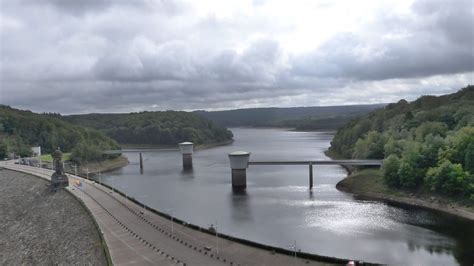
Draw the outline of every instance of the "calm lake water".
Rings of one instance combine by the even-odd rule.
[[[381,263],[412,265],[454,265],[459,264],[470,265],[474,264],[474,223],[452,216],[416,208],[398,207],[375,201],[359,199],[350,194],[338,191],[334,186],[347,175],[345,170],[338,166],[314,166],[315,186],[311,194],[308,189],[308,166],[250,166],[247,172],[247,189],[245,194],[232,193],[230,170],[227,153],[237,150],[251,151],[251,160],[293,160],[328,159],[323,153],[329,146],[334,134],[325,132],[294,132],[277,129],[251,129],[233,128],[235,142],[231,145],[196,151],[193,156],[194,170],[186,173],[182,171],[181,156],[178,152],[144,152],[144,174],[139,174],[138,153],[125,153],[131,163],[126,167],[103,175],[103,182],[121,190],[152,207],[164,212],[172,212],[175,217],[203,227],[217,224],[220,232],[237,237],[281,247],[288,248],[296,243],[296,248],[309,253]]]

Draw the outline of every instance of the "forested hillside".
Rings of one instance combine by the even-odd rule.
[[[323,129],[335,129],[342,126],[351,119],[359,115],[363,115],[377,108],[384,106],[383,104],[378,104],[374,105],[360,105],[338,106],[304,107],[276,108],[257,108],[241,109],[221,111],[196,111],[196,113],[222,126],[242,126],[265,127],[291,127],[302,130]]]
[[[180,142],[185,141],[190,141],[199,144],[224,142],[232,140],[232,132],[223,127],[215,125],[214,123],[193,113],[173,111],[167,111],[163,112],[146,112],[123,114],[98,114],[76,115],[63,117],[65,120],[75,124],[98,129],[120,143],[129,144],[175,145]]]
[[[30,156],[32,146],[41,146],[43,153],[50,153],[59,146],[63,152],[72,152],[72,158],[78,162],[85,161],[94,161],[107,158],[101,155],[103,150],[114,149],[118,148],[117,143],[97,130],[85,128],[73,125],[61,120],[59,115],[55,114],[41,114],[15,109],[8,106],[0,105],[0,158],[4,158],[13,153],[22,156]]]
[[[360,118],[353,120],[338,131],[331,144],[330,152],[346,158],[357,158],[384,159],[384,179],[386,184],[393,187],[430,190],[438,193],[461,197],[469,197],[474,201],[474,86],[469,86],[453,94],[438,97],[432,96],[424,96],[411,103],[401,99],[398,103],[389,105]]]

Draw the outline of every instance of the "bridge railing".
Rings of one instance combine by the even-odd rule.
[[[382,166],[383,162],[382,160],[309,160],[307,161],[249,161],[247,165],[307,165],[311,164],[316,165],[350,165],[361,166],[359,165],[366,166]]]

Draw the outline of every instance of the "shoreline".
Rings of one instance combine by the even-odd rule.
[[[96,162],[83,165],[78,168],[78,174],[86,175],[87,174],[87,170],[85,169],[88,169],[89,174],[95,174],[101,172],[101,173],[108,172],[121,168],[128,165],[129,163],[128,159],[125,156],[121,155],[119,157],[111,159],[106,160],[102,162]]]
[[[113,171],[119,169],[128,165],[129,161],[127,157],[122,155],[116,158],[110,159],[100,162],[95,162],[80,166],[78,169],[78,174],[83,175],[87,175],[87,168],[89,174],[93,174],[102,173]],[[212,148],[220,146],[230,145],[235,141],[233,139],[225,141],[198,145],[195,148],[195,150],[203,150]],[[165,146],[159,145],[139,145],[134,147],[129,145],[127,148],[144,148],[145,146],[150,149],[159,147],[161,148],[165,148]],[[69,172],[74,173],[71,168]],[[172,146],[167,146],[168,149]]]
[[[427,196],[430,198],[421,198],[416,196],[415,193],[408,193],[402,190],[391,191],[387,191],[387,193],[363,190],[355,188],[354,184],[356,179],[361,172],[350,166],[343,166],[347,173],[347,176],[336,184],[336,188],[340,191],[353,194],[353,195],[370,199],[394,204],[411,206],[423,208],[445,213],[473,221],[474,221],[474,212],[466,207],[452,201],[445,202],[444,198],[440,199],[439,195],[432,194]],[[331,159],[339,157],[328,150],[324,154]],[[400,195],[389,194],[390,192],[400,194]],[[358,180],[360,184],[362,180]]]
[[[120,144],[122,150],[131,149],[144,149],[142,150],[151,149],[174,149],[178,150],[179,149],[178,144],[174,145],[149,144]],[[194,147],[196,150],[200,150],[207,149],[215,147],[228,145],[233,143],[235,139],[231,139],[231,140],[209,143],[199,144]]]
[[[413,197],[404,197],[392,195],[387,195],[382,193],[365,191],[355,190],[343,185],[344,180],[350,177],[350,175],[336,184],[336,188],[340,191],[353,194],[353,195],[373,200],[375,200],[403,206],[403,205],[417,207],[441,212],[474,221],[474,213],[459,205],[431,202],[424,199]]]

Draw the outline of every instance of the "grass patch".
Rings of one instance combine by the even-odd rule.
[[[40,157],[41,159],[41,161],[46,162],[53,162],[53,159],[51,154],[45,154]],[[63,153],[62,160],[65,161],[69,161],[71,157],[71,153]]]
[[[355,171],[347,178],[342,181],[338,184],[339,187],[344,189],[355,193],[359,192],[363,192],[380,193],[393,195],[398,196],[402,196],[405,194],[404,192],[395,190],[390,188],[384,183],[382,170],[373,168],[369,168],[365,169],[360,169]]]

